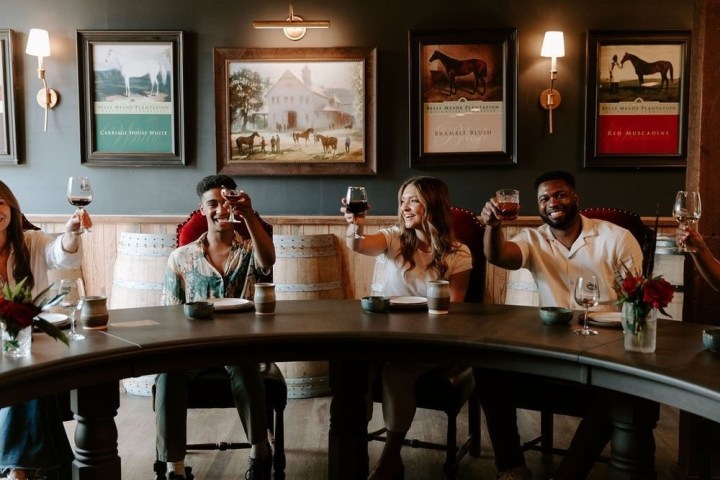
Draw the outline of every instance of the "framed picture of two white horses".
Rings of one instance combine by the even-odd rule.
[[[516,164],[517,46],[517,30],[512,28],[496,29],[409,31],[410,99],[410,166],[416,168],[431,167],[509,165]]]
[[[687,148],[690,72],[690,46],[691,32],[687,30],[667,31],[589,31],[587,35],[587,73],[585,147],[585,167],[614,168],[669,167],[684,168],[686,164]]]
[[[185,164],[183,108],[183,33],[179,31],[134,31],[78,30],[77,35],[81,132],[81,160],[85,165],[100,166],[181,166]]]

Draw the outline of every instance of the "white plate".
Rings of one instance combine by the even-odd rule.
[[[69,319],[67,315],[59,313],[40,313],[38,317],[52,324],[60,324],[69,322]]]
[[[590,312],[588,315],[588,324],[598,327],[617,328],[622,328],[621,317],[621,312],[604,311],[606,312]],[[584,317],[582,314],[578,316],[581,323]]]
[[[395,297],[390,297],[389,301],[391,307],[400,308],[421,308],[426,307],[427,303],[427,299],[425,297],[409,296],[397,296]]]
[[[214,304],[214,311],[238,311],[252,308],[254,305],[252,301],[246,299],[236,298],[217,298],[213,299],[207,299]]]

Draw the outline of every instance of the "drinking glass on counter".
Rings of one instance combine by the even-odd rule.
[[[678,191],[676,195],[673,211],[673,216],[680,225],[685,228],[690,227],[698,222],[701,216],[701,206],[700,193],[695,191]],[[678,252],[691,252],[683,242],[678,245]]]
[[[69,340],[73,341],[85,339],[85,335],[76,331],[75,322],[77,309],[81,306],[81,296],[85,294],[80,289],[79,283],[77,280],[69,279],[63,279],[60,281],[59,292],[64,295],[60,302],[60,306],[65,310],[68,316],[70,324],[70,332],[67,336]]]
[[[496,198],[498,203],[498,207],[500,211],[499,219],[503,221],[511,221],[517,219],[519,210],[519,191],[514,189],[501,189],[496,192]]]

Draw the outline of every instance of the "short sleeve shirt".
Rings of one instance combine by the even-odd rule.
[[[582,231],[569,250],[556,239],[547,223],[535,229],[524,229],[510,240],[519,246],[522,253],[522,267],[530,270],[538,287],[540,306],[558,306],[572,308],[579,308],[574,299],[574,283],[578,276],[587,275],[596,275],[600,283],[600,302],[598,310],[613,310],[617,295],[613,288],[617,272],[621,272],[624,265],[632,271],[639,272],[642,267],[642,252],[636,238],[627,230],[607,221],[582,217]]]
[[[400,252],[400,238],[401,232],[399,227],[395,226],[378,231],[385,236],[388,247],[385,254],[387,258],[385,264],[384,280],[382,292],[387,296],[427,296],[427,281],[441,279],[437,270],[426,267],[432,262],[432,254],[417,250],[414,255],[415,268],[408,271]],[[452,275],[472,269],[472,259],[470,251],[466,245],[457,242],[455,251],[447,256],[446,260],[448,267],[445,280],[449,280]]]
[[[206,258],[205,246],[206,232],[195,241],[177,249],[171,253],[166,267],[162,301],[164,305],[184,303],[209,299],[230,297],[252,299],[254,292],[256,269],[252,241],[236,235],[222,272],[218,272]]]

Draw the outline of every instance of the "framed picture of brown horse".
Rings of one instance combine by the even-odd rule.
[[[687,30],[673,31],[619,32],[611,31],[589,31],[587,37],[587,73],[585,149],[585,167],[670,167],[685,168],[687,151],[690,39],[692,34]]]
[[[517,33],[515,29],[492,29],[488,30],[414,31],[409,32],[410,94],[410,166],[416,168],[430,167],[512,165],[516,163],[516,119]]]
[[[216,48],[214,52],[216,112],[217,172],[230,175],[373,175],[377,173],[375,138],[376,49],[360,47],[341,47],[337,48]]]

